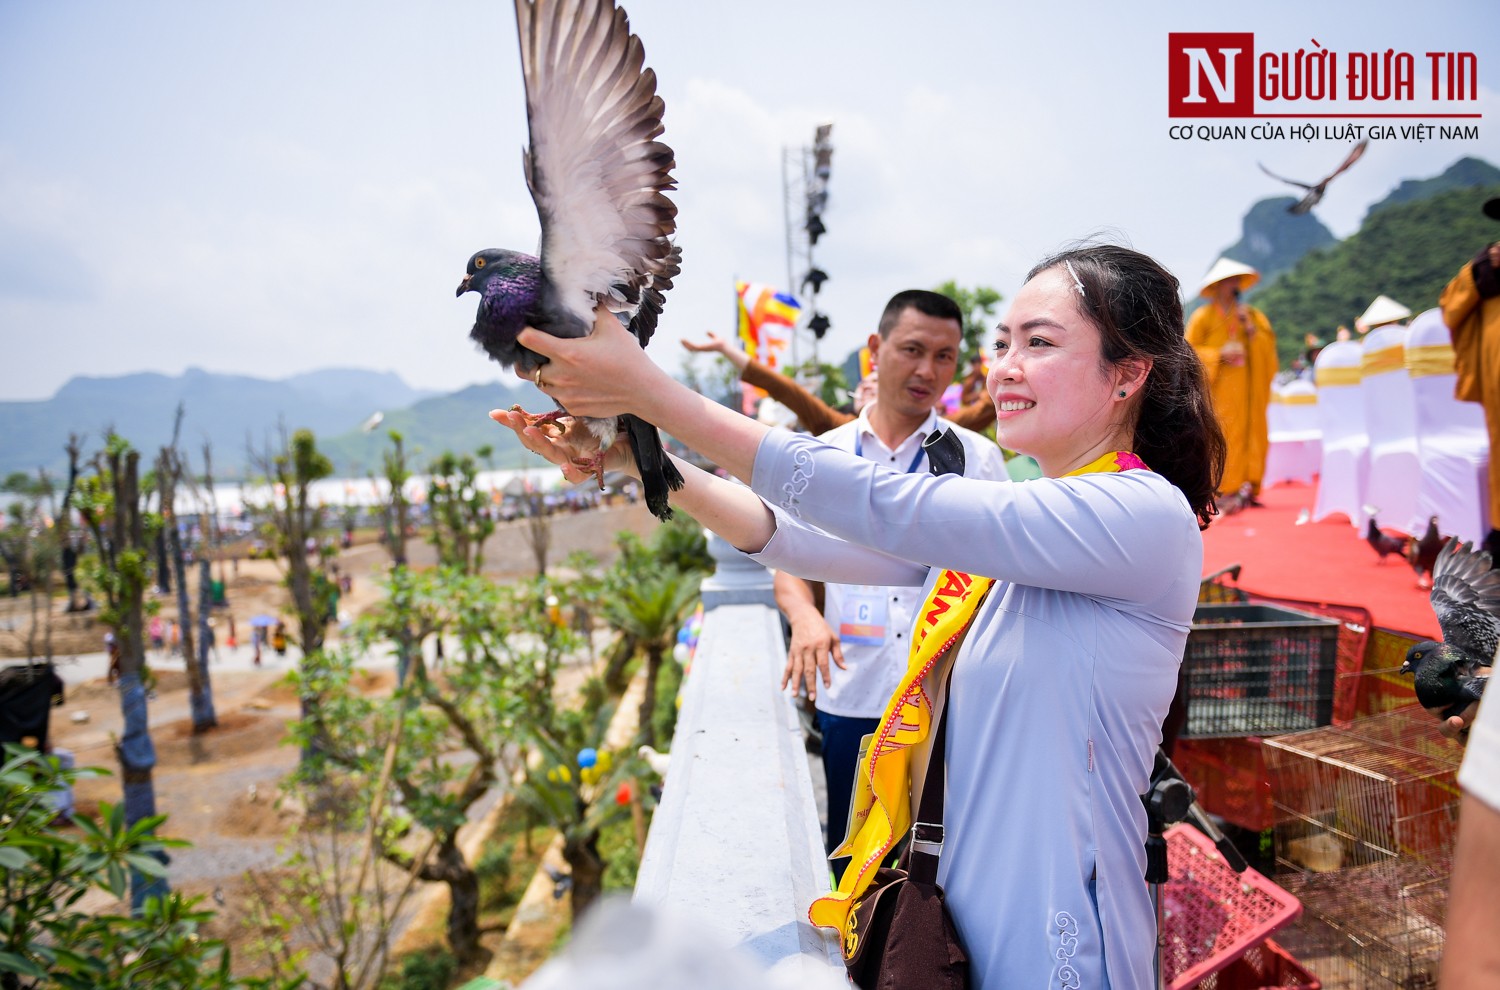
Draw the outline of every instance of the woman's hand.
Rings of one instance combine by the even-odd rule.
[[[601,418],[633,412],[650,421],[649,404],[678,385],[648,357],[634,336],[626,330],[615,316],[599,306],[593,332],[587,337],[563,339],[527,327],[518,337],[519,344],[549,360],[532,381],[573,415]]]
[[[846,669],[839,638],[819,613],[813,612],[798,621],[790,622],[791,632],[787,661],[781,684],[782,691],[791,685],[794,692],[804,686],[810,700],[817,701],[820,676],[824,687],[831,686],[830,659],[839,669]]]
[[[592,448],[586,449],[574,440],[575,432],[567,428],[566,416],[563,423],[537,423],[540,418],[517,409],[505,410],[490,411],[490,418],[514,431],[524,446],[560,467],[566,480],[574,484],[594,478],[600,469],[597,457],[603,456],[603,472],[620,471],[639,477],[627,440],[622,436],[608,450],[601,453]]]

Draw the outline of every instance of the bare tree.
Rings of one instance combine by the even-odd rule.
[[[107,438],[105,450],[95,457],[93,474],[80,480],[77,493],[78,511],[93,537],[97,552],[87,567],[88,578],[106,600],[100,619],[112,630],[119,657],[119,687],[124,725],[123,734],[114,747],[121,766],[126,824],[133,825],[156,815],[153,770],[157,759],[149,731],[145,683],[143,623],[145,591],[150,582],[152,551],[159,520],[143,510],[139,468],[140,453],[113,432]],[[140,912],[148,896],[159,896],[168,892],[164,876],[151,876],[136,869],[132,871],[131,894],[132,911]]]
[[[311,484],[332,474],[332,462],[317,449],[315,435],[308,429],[298,429],[289,437],[281,430],[279,448],[252,455],[252,462],[273,486],[270,505],[256,507],[282,563],[297,622],[297,642],[305,659],[323,650],[334,585],[322,571],[320,552],[324,513],[310,498]],[[304,692],[301,698],[302,719],[316,721],[317,698]],[[313,757],[316,743],[303,749],[304,761]]]
[[[391,448],[383,452],[382,457],[385,478],[390,488],[386,502],[381,504],[381,516],[387,547],[396,566],[407,565],[406,544],[410,513],[410,506],[405,493],[405,485],[411,476],[404,447],[403,435],[396,431],[390,431],[388,435],[392,444]]]
[[[532,552],[538,577],[545,577],[551,542],[552,521],[547,511],[545,496],[539,491],[526,492],[525,503],[527,512],[524,532],[527,543]]]
[[[207,666],[208,644],[206,588],[201,588],[198,614],[195,620],[188,589],[186,554],[182,544],[181,521],[176,510],[177,489],[185,482],[191,483],[187,463],[177,446],[185,408],[179,403],[171,444],[160,449],[157,461],[157,480],[168,561],[175,570],[180,644],[189,685],[192,732],[197,735],[217,726]]]
[[[76,572],[79,553],[72,527],[72,501],[78,481],[82,449],[82,440],[78,434],[71,434],[66,449],[69,464],[68,478],[57,519],[58,535],[64,581],[68,597],[66,611],[70,613],[84,610],[87,606],[86,600],[79,600]]]

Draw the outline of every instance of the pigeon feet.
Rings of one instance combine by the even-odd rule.
[[[512,406],[512,411],[519,413],[525,418],[527,425],[536,427],[549,437],[565,447],[572,465],[595,476],[601,490],[604,490],[604,467],[606,451],[600,447],[599,440],[587,427],[584,419],[572,416],[559,409],[543,414],[531,414],[517,404]]]

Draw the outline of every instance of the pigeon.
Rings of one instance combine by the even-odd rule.
[[[553,885],[553,900],[560,900],[570,891],[573,881],[570,873],[561,870],[544,861],[541,867]]]
[[[1404,556],[1407,543],[1405,539],[1392,536],[1383,532],[1378,528],[1375,517],[1378,511],[1374,506],[1365,506],[1364,509],[1369,517],[1365,539],[1378,554],[1381,562],[1390,554],[1400,554]]]
[[[1456,538],[1450,540],[1436,558],[1431,599],[1443,638],[1442,642],[1424,641],[1411,646],[1399,672],[1414,674],[1417,699],[1428,710],[1443,720],[1460,714],[1480,698],[1489,677],[1480,670],[1495,666],[1500,645],[1500,572],[1492,571],[1490,554],[1472,549],[1471,543],[1460,543]]]
[[[1296,215],[1306,214],[1321,201],[1331,180],[1354,164],[1366,150],[1369,141],[1362,141],[1354,147],[1346,158],[1334,171],[1317,183],[1312,185],[1284,178],[1269,171],[1263,164],[1257,163],[1263,173],[1278,181],[1298,187],[1307,191],[1303,198],[1288,208],[1287,212]]]
[[[670,763],[670,754],[657,751],[649,745],[643,744],[637,750],[638,756],[643,759],[658,776],[665,777]]]
[[[1432,516],[1424,533],[1419,539],[1408,544],[1406,552],[1408,560],[1418,577],[1418,587],[1425,589],[1432,588],[1431,576],[1434,572],[1435,561],[1444,543],[1438,529],[1438,520],[1436,516]]]
[[[517,335],[526,325],[562,338],[590,334],[597,304],[619,315],[643,347],[650,341],[680,262],[680,250],[668,239],[675,231],[676,208],[665,192],[675,189],[673,149],[660,142],[663,106],[639,38],[630,31],[626,13],[610,0],[515,0],[530,138],[522,166],[541,221],[540,257],[509,250],[484,249],[471,256],[456,295],[477,292],[481,299],[470,336],[491,359],[539,378],[545,359],[517,344]],[[623,430],[639,467],[648,508],[658,519],[670,519],[669,492],[682,487],[683,478],[667,457],[655,427],[629,414],[615,419],[572,418],[563,409],[532,419],[545,424],[590,454],[579,463],[594,466],[602,489],[604,453]]]

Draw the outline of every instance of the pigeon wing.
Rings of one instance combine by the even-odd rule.
[[[674,188],[674,152],[660,140],[663,106],[639,38],[630,32],[627,15],[610,0],[515,0],[531,142],[524,159],[527,181],[539,213],[545,281],[541,306],[555,321],[545,329],[567,336],[581,336],[592,328],[594,303],[603,300],[613,310],[633,309],[670,253],[677,209],[665,193]]]
[[[1279,176],[1269,170],[1262,163],[1256,162],[1263,173],[1276,180],[1291,185],[1296,186],[1305,190],[1312,190],[1314,186]]]
[[[1430,599],[1446,644],[1456,646],[1475,656],[1491,661],[1500,647],[1500,571],[1490,569],[1489,553],[1474,552],[1471,545],[1452,538],[1438,555],[1433,571],[1433,586]]]
[[[681,251],[680,247],[673,245],[669,253],[656,270],[652,272],[648,285],[641,291],[639,306],[629,324],[629,329],[636,337],[642,347],[646,346],[656,329],[665,301],[665,294],[672,286],[672,279],[680,273]]]
[[[1353,165],[1364,153],[1369,141],[1360,141],[1351,151],[1342,163],[1318,185],[1325,185],[1335,177]]]

